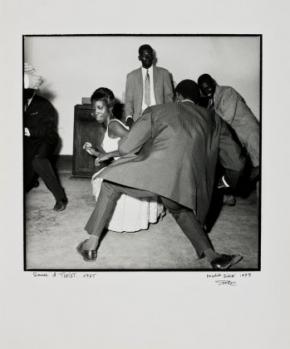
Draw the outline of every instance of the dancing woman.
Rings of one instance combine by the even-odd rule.
[[[96,90],[91,97],[91,102],[94,109],[94,117],[98,123],[104,124],[106,130],[102,146],[96,150],[87,141],[84,145],[84,149],[91,155],[96,157],[95,164],[98,165],[102,162],[112,158],[115,159],[119,157],[118,146],[119,140],[127,135],[130,130],[122,122],[113,115],[113,111],[116,100],[112,91],[107,88],[101,87]],[[164,215],[163,205],[154,199],[137,199],[123,194],[118,201],[113,215],[108,225],[108,229],[117,232],[132,232],[148,228],[150,223],[156,223],[160,216]],[[102,169],[92,176],[93,193],[97,201],[102,181],[98,176]]]

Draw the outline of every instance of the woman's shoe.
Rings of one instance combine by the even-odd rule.
[[[95,261],[97,258],[97,251],[96,249],[92,250],[87,250],[83,249],[83,246],[86,241],[88,241],[89,240],[85,240],[79,244],[76,249],[78,253],[82,256],[85,261]]]

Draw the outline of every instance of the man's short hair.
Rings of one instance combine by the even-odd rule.
[[[144,44],[140,46],[138,50],[140,56],[141,54],[144,50],[148,50],[152,52],[152,53],[154,52],[153,48],[149,45],[148,44]]]
[[[201,86],[204,82],[211,83],[211,84],[214,83],[215,85],[215,80],[208,74],[202,74],[198,79],[198,85]]]
[[[175,92],[180,94],[183,98],[192,100],[194,103],[199,104],[200,100],[200,91],[195,81],[188,79],[184,80],[183,80],[176,86],[175,91]]]

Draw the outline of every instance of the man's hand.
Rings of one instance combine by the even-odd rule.
[[[32,73],[30,72],[35,72],[35,68],[30,64],[26,62],[24,64],[24,71],[25,73],[28,72]]]
[[[26,72],[24,75],[24,88],[27,89],[29,88],[37,90],[43,82],[43,78],[41,76],[37,75],[36,75],[32,72]]]
[[[126,121],[126,126],[128,126],[131,130],[132,125],[133,127],[134,121],[132,117],[128,117]]]
[[[34,89],[38,89],[43,82],[43,78],[39,75],[36,74],[36,70],[35,69],[32,65],[28,63],[24,63],[24,88],[27,89],[29,88]]]
[[[31,135],[28,128],[24,128],[24,135],[28,137],[32,136]]]
[[[98,166],[103,162],[113,157],[112,156],[110,153],[106,153],[106,154],[99,155],[95,160],[95,166]]]

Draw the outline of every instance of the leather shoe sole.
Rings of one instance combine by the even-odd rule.
[[[229,255],[223,254],[221,255],[211,262],[212,268],[216,270],[226,270],[228,269],[242,260],[243,257],[240,255]]]
[[[95,261],[97,258],[97,250],[84,250],[83,247],[84,243],[88,240],[85,240],[79,244],[76,249],[78,253],[82,256],[85,261]]]

